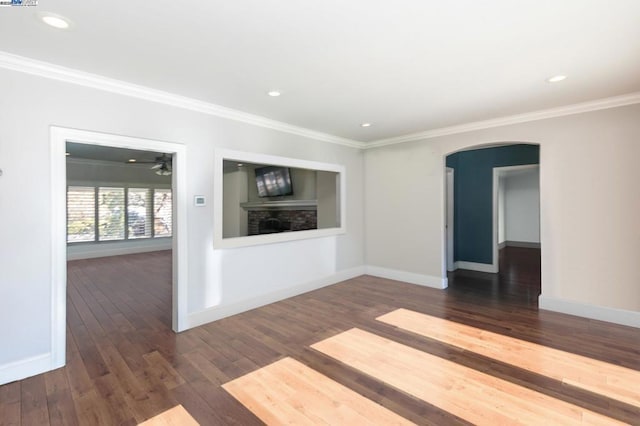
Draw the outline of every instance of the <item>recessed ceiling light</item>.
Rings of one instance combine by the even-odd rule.
[[[559,82],[564,80],[568,77],[564,75],[556,75],[547,79],[547,82],[552,83]]]
[[[238,163],[237,165],[238,167],[242,167],[245,165],[242,163]]]
[[[133,158],[132,158],[127,161],[130,163],[135,163],[137,160]]]
[[[48,12],[42,12],[38,14],[41,20],[48,25],[58,29],[68,29],[71,24],[70,20],[60,15]]]
[[[66,156],[70,156],[70,153],[68,152],[65,153]]]
[[[267,94],[272,97],[277,97],[281,95],[281,92],[276,90],[271,90],[273,91],[269,91]]]
[[[367,127],[371,127],[372,124],[370,123],[363,123],[362,122],[361,127],[365,128]]]

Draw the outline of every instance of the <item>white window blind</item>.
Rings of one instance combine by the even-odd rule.
[[[170,189],[154,189],[154,205],[153,209],[154,213],[154,235],[157,237],[165,237],[172,236],[172,193]]]
[[[91,187],[69,186],[67,194],[67,242],[75,242],[94,241],[96,236],[95,231],[95,188]]]
[[[172,193],[170,189],[106,187],[69,186],[67,193],[67,242],[71,243],[124,240],[172,236]]]
[[[145,188],[130,188],[127,192],[127,217],[128,239],[133,239],[148,238],[152,237],[152,193],[151,189]]]
[[[125,238],[124,219],[125,219],[124,196],[124,188],[100,187],[98,190],[98,207],[99,227],[98,231],[99,241],[104,241],[121,240]]]

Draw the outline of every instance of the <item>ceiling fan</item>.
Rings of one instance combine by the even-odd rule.
[[[130,160],[126,163],[131,164],[154,164],[150,169],[155,171],[156,175],[167,176],[172,174],[172,158],[166,154],[163,153],[161,156],[156,157],[154,161],[132,161]]]

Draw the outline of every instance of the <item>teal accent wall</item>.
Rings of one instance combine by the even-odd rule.
[[[493,255],[493,168],[498,167],[535,164],[539,164],[539,145],[518,144],[498,147],[457,152],[446,157],[446,166],[454,169],[454,260],[491,264]]]

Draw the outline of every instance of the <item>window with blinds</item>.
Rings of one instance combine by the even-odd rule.
[[[127,192],[127,210],[128,214],[127,221],[128,238],[133,239],[148,238],[152,237],[152,219],[153,214],[152,209],[152,190],[147,188],[130,188]]]
[[[156,189],[154,192],[154,230],[155,236],[172,236],[172,195],[171,190],[165,189]]]
[[[172,194],[170,189],[103,187],[69,186],[67,193],[67,243],[126,240],[172,236]]]
[[[124,198],[124,188],[99,187],[98,190],[98,215],[99,219],[98,238],[99,241],[105,241],[120,240],[124,239],[125,235],[124,223],[125,219]]]
[[[91,187],[85,187],[69,186],[67,194],[67,242],[75,242],[94,241],[96,236],[96,221],[95,188]]]

